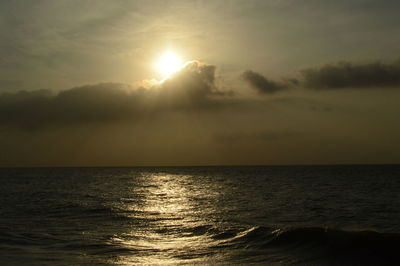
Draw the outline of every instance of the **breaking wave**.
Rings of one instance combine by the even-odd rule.
[[[244,249],[261,254],[273,256],[278,256],[282,258],[296,258],[296,260],[290,260],[295,264],[305,264],[314,263],[318,265],[383,265],[397,265],[400,261],[400,253],[398,253],[398,243],[400,243],[400,234],[394,233],[382,233],[374,231],[349,231],[320,227],[291,228],[281,229],[276,229],[265,227],[254,227],[238,232],[236,235],[222,240],[217,247],[228,247],[238,249]]]

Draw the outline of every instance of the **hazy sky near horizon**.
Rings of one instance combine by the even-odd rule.
[[[212,1],[176,0],[166,1],[40,0],[34,1],[6,0],[0,3],[0,166],[149,165],[266,164],[400,163],[400,127],[398,119],[400,94],[400,1],[352,0],[343,1],[291,0],[228,0]],[[155,69],[156,62],[166,51],[173,51],[187,64],[176,74],[165,80]]]

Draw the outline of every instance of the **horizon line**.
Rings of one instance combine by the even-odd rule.
[[[306,166],[308,167],[313,166],[317,167],[320,166],[324,167],[333,166],[393,166],[400,165],[400,163],[336,163],[334,164],[230,164],[232,165],[226,164],[209,164],[187,165],[127,165],[111,166],[113,165],[105,166],[93,166],[89,165],[83,166],[75,166],[71,165],[67,166],[32,166],[0,166],[0,169],[15,168],[13,169],[22,168],[172,168],[176,167],[177,168],[200,167],[297,167]]]

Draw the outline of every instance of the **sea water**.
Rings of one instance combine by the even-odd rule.
[[[135,265],[140,264],[253,265],[400,265],[400,166],[392,165],[375,166],[307,166],[205,167],[89,168],[0,168],[0,265]]]

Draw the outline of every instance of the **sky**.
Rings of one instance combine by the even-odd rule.
[[[24,167],[35,166],[244,165],[333,164],[400,163],[400,124],[398,119],[400,94],[400,1],[345,0],[334,1],[308,0],[172,0],[168,1],[150,0],[125,1],[89,0],[2,0],[0,6],[0,166]],[[156,66],[166,53],[174,53],[180,61],[178,71],[170,76],[159,72]]]

